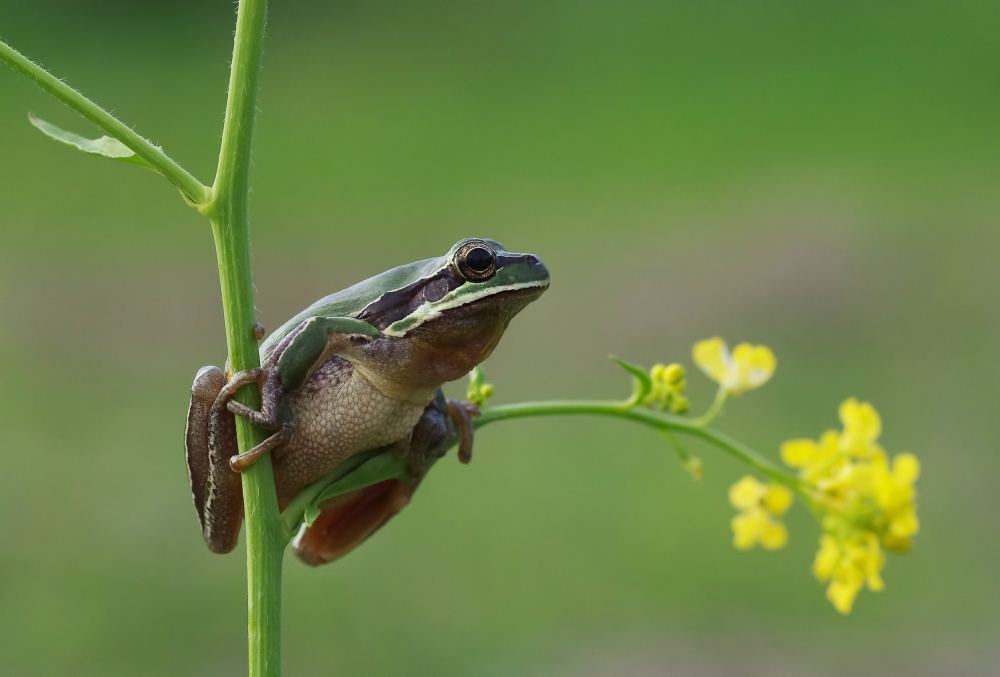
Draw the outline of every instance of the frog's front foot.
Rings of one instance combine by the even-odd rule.
[[[224,406],[232,414],[241,416],[260,428],[274,433],[261,443],[243,453],[232,456],[229,460],[229,466],[235,472],[239,473],[252,465],[265,453],[285,444],[291,437],[293,430],[293,423],[284,416],[284,421],[277,415],[281,386],[277,379],[268,378],[268,372],[262,368],[254,368],[233,374],[219,393],[213,406],[218,412]],[[253,383],[260,383],[262,404],[260,412],[231,398],[238,389]]]
[[[471,461],[473,445],[473,428],[472,417],[480,416],[481,412],[474,402],[448,399],[447,404],[449,416],[459,428],[459,440],[458,457],[461,462],[466,464]]]

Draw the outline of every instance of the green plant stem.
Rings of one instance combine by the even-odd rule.
[[[255,322],[250,265],[248,214],[249,169],[261,56],[267,5],[266,0],[240,0],[224,129],[218,169],[212,191],[214,199],[201,210],[211,220],[218,256],[230,369],[240,371],[259,366],[259,352],[253,329]],[[287,539],[281,526],[274,488],[273,473],[270,456],[266,454],[242,474],[246,522],[248,597],[249,673],[251,677],[272,677],[280,674],[280,631],[282,560]],[[241,417],[236,417],[240,452],[262,442],[265,436]],[[236,394],[236,399],[254,408],[261,406],[257,387],[246,387]]]
[[[250,266],[248,215],[249,170],[262,47],[267,7],[267,0],[240,0],[223,136],[216,179],[211,189],[203,185],[158,148],[86,97],[4,43],[0,41],[0,59],[128,147],[179,188],[186,200],[208,218],[212,225],[219,266],[230,370],[241,371],[259,366]],[[249,668],[250,677],[272,677],[280,674],[280,603],[282,559],[287,540],[278,512],[270,455],[265,455],[242,475],[247,537]],[[235,418],[241,453],[263,441],[264,435],[241,417]],[[260,408],[259,390],[246,386],[234,398],[254,408]]]
[[[683,447],[670,430],[663,429],[661,432],[664,438],[675,452],[682,466],[686,470],[695,475],[692,463],[698,463],[700,468],[700,462],[694,459],[688,451]],[[699,479],[700,475],[694,478]]]
[[[722,433],[681,418],[640,407],[623,410],[620,402],[608,401],[551,401],[503,405],[486,409],[474,422],[476,428],[501,420],[540,416],[563,415],[595,415],[616,417],[641,423],[660,430],[693,436],[706,441],[777,482],[789,487],[804,497],[810,498],[800,479],[786,472],[779,466],[737,441]]]
[[[720,412],[728,399],[729,392],[723,385],[718,390],[711,406],[703,415],[693,420],[692,424],[696,426],[702,427],[706,426],[712,422]]]
[[[92,101],[0,40],[0,59],[18,72],[101,128],[105,133],[117,139],[161,173],[177,187],[192,206],[199,207],[210,199],[210,190],[170,158],[159,148],[144,138]]]
[[[744,445],[719,432],[682,418],[640,407],[624,409],[621,401],[550,401],[504,405],[483,409],[480,417],[474,419],[474,427],[478,429],[493,422],[520,418],[559,415],[594,415],[616,417],[648,425],[660,431],[675,446],[683,462],[687,463],[692,458],[671,438],[674,433],[690,435],[706,441],[777,482],[788,487],[800,495],[812,510],[813,504],[812,495],[800,479]],[[337,469],[301,492],[286,508],[281,517],[286,536],[290,538],[302,522],[306,509],[331,486],[353,472],[373,456],[366,456]],[[398,463],[386,463],[381,474],[368,476],[365,485],[403,476],[406,466],[405,459],[397,459]],[[391,456],[391,448],[387,447],[380,453]],[[351,484],[351,490],[359,488],[359,484]],[[457,437],[450,446],[457,444]]]

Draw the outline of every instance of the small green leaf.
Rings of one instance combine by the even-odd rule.
[[[652,380],[648,372],[637,366],[633,365],[613,356],[609,355],[610,359],[634,376],[633,389],[633,396],[629,403],[634,405],[642,402],[652,390],[653,385]]]
[[[311,526],[319,516],[321,512],[316,503],[308,505],[304,512],[304,522],[307,527]]]
[[[29,120],[32,125],[51,138],[74,147],[89,154],[100,155],[111,159],[138,165],[156,171],[153,167],[117,139],[107,136],[103,136],[97,139],[89,139],[63,129],[29,113]]]
[[[481,387],[485,381],[485,376],[478,365],[469,372],[469,384],[467,390],[467,398],[471,400],[477,396]]]

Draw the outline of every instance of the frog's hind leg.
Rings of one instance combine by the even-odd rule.
[[[198,373],[192,386],[192,393],[187,419],[185,442],[187,463],[194,501],[206,544],[214,552],[223,553],[231,551],[235,547],[243,518],[242,486],[240,476],[229,468],[228,459],[238,452],[234,416],[227,411],[219,411],[213,406],[225,383],[225,374],[218,367],[203,367]]]
[[[443,457],[456,435],[445,398],[439,389],[409,436],[396,444],[382,448],[382,453],[404,452],[409,455],[410,481],[386,480],[351,493],[328,500],[321,505],[321,513],[311,526],[301,528],[293,544],[297,556],[304,562],[313,566],[333,561],[348,553],[367,539],[407,505],[422,480],[428,466]]]
[[[362,543],[404,508],[419,485],[418,481],[408,483],[395,479],[381,482],[349,494],[332,499],[323,504],[321,513],[310,527],[302,526],[293,543],[294,552],[304,563],[314,566],[334,561],[345,555]]]

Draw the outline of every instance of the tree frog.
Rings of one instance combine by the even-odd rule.
[[[408,454],[412,482],[390,480],[326,501],[312,526],[302,528],[294,542],[295,553],[311,566],[333,561],[361,543],[406,505],[424,473],[426,459],[440,457],[459,428],[462,435],[459,457],[467,463],[471,455],[470,404],[444,400],[439,387],[460,378],[492,353],[512,317],[542,294],[549,285],[549,272],[535,255],[507,252],[496,240],[469,238],[458,241],[445,255],[397,267],[315,302],[276,330],[260,346],[261,367],[230,375],[211,365],[200,370],[194,380],[186,427],[186,455],[193,496],[205,540],[211,551],[223,553],[234,549],[243,518],[241,472],[265,453],[271,453],[278,504],[282,510],[299,492],[355,455],[391,445],[399,455]],[[239,455],[235,431],[235,414],[272,433],[261,445]],[[260,412],[230,399],[235,390],[252,382],[260,385],[262,404]]]

